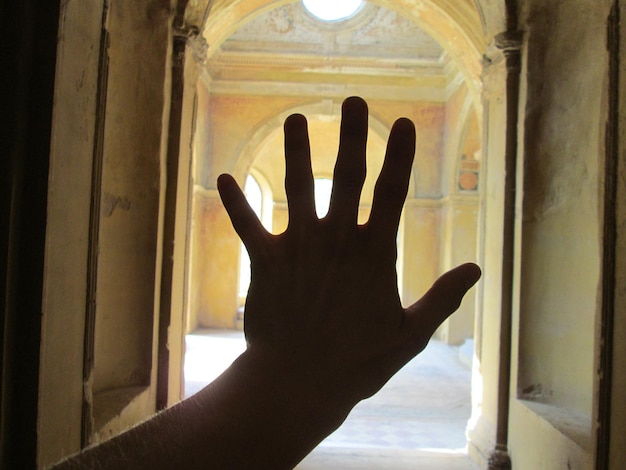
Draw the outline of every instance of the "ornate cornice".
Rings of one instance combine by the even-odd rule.
[[[250,80],[216,80],[202,74],[203,79],[213,95],[247,95],[270,96],[278,95],[285,96],[304,96],[325,98],[332,97],[342,98],[348,95],[360,95],[372,98],[396,101],[428,101],[445,103],[447,100],[445,87],[411,86],[406,86],[371,84],[338,83],[334,82],[312,84],[306,81],[298,82]]]
[[[381,74],[395,76],[415,76],[416,72],[421,75],[437,77],[446,77],[447,70],[440,59],[406,59],[371,57],[327,57],[299,54],[283,54],[248,51],[246,52],[229,52],[221,53],[211,58],[206,65],[211,76],[223,69],[242,68],[252,68],[275,69],[287,68],[294,70],[319,71],[357,70],[361,73],[366,72],[377,75]]]

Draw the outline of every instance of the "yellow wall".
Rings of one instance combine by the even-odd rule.
[[[191,283],[190,309],[197,315],[196,320],[200,325],[221,328],[234,328],[237,303],[237,270],[239,255],[239,243],[226,212],[216,191],[195,190],[194,199],[192,234],[192,253],[190,258],[191,268]]]
[[[403,271],[402,275],[403,281],[403,306],[409,306],[423,295],[438,275],[440,246],[441,215],[439,204],[428,201],[410,201],[405,205],[404,214],[404,234],[403,238],[404,252]]]
[[[584,0],[567,9],[537,1],[527,1],[526,28],[528,32],[524,68],[528,80],[523,86],[522,101],[526,103],[523,129],[524,185],[523,217],[521,222],[519,310],[515,318],[518,329],[511,395],[511,453],[518,465],[530,469],[540,463],[559,467],[570,461],[571,468],[582,469],[591,468],[593,457],[594,394],[598,379],[596,375],[597,327],[600,310],[602,224],[601,195],[605,137],[603,123],[607,120],[606,81],[608,63],[605,38],[602,34],[611,2]],[[550,25],[562,25],[557,31]],[[531,445],[535,452],[526,452]],[[578,23],[584,19],[584,29]]]

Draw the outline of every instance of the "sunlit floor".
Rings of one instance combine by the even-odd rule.
[[[470,369],[459,358],[459,350],[433,340],[423,352],[392,378],[377,395],[360,403],[340,428],[319,445],[297,468],[301,470],[331,469],[425,469],[468,470],[475,469],[466,455],[465,427],[470,414]],[[185,384],[186,397],[194,393],[216,377],[246,348],[242,332],[230,331],[200,330],[186,337]]]

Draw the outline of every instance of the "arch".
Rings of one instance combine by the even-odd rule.
[[[324,100],[311,103],[307,103],[298,105],[284,109],[255,128],[250,130],[246,138],[246,143],[241,149],[235,160],[233,175],[237,181],[242,182],[246,175],[250,170],[256,149],[278,129],[282,128],[284,122],[287,117],[292,114],[297,113],[303,114],[309,121],[320,120],[333,120],[339,124],[341,108],[341,103],[329,100]],[[374,114],[370,112],[369,119],[369,129],[384,141],[387,137],[390,131],[390,127]]]
[[[506,30],[506,11],[505,0],[496,1],[486,0],[473,0],[474,4],[479,16],[482,27],[484,38],[490,38],[501,32]]]

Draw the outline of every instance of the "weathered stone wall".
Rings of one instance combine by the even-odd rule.
[[[79,450],[81,442],[81,423],[83,380],[83,358],[85,323],[85,304],[87,284],[87,266],[91,193],[91,178],[96,117],[96,102],[98,82],[98,55],[102,15],[102,2],[66,2],[62,10],[57,51],[57,73],[55,86],[54,125],[51,137],[47,230],[46,235],[46,261],[44,269],[44,293],[43,298],[38,430],[39,444],[37,460],[42,465],[49,464],[68,454]]]
[[[607,95],[608,56],[606,46],[606,23],[611,1],[542,2],[529,0],[523,3],[523,28],[525,32],[522,96],[523,118],[523,137],[519,155],[523,157],[524,199],[522,209],[520,259],[520,297],[518,317],[518,357],[514,356],[510,426],[512,455],[517,466],[530,469],[539,466],[581,468],[591,468],[593,455],[594,394],[597,389],[595,356],[599,346],[596,331],[600,310],[603,211],[602,203]]]
[[[103,23],[103,2],[87,6],[80,2],[65,2],[62,6],[58,53],[50,180],[49,229],[46,234],[47,258],[42,355],[39,435],[39,464],[46,465],[80,448],[83,429],[90,429],[86,441],[105,439],[155,412],[156,389],[156,333],[159,291],[159,239],[162,203],[162,167],[169,98],[168,68],[170,58],[172,13],[169,2],[147,0],[139,2],[111,2]],[[93,330],[84,324],[94,305]],[[101,179],[92,179],[93,168],[101,172]],[[102,66],[100,62],[101,40],[105,43]],[[97,108],[98,91],[102,97],[101,108]],[[88,278],[95,289],[89,294]],[[83,384],[83,369],[88,373]]]

